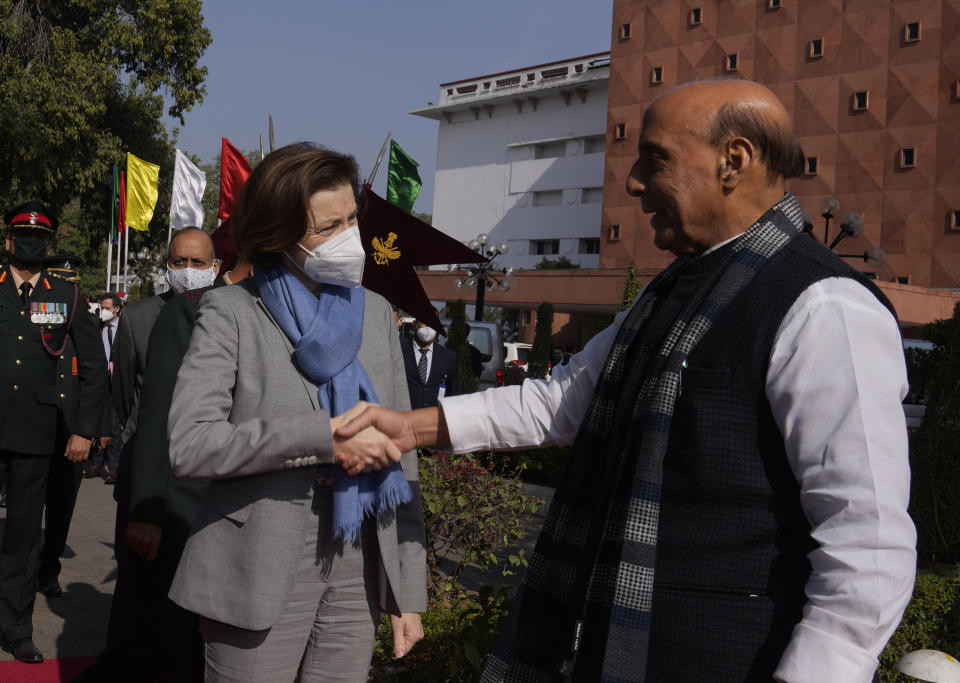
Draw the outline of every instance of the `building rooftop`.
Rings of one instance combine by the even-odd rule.
[[[587,90],[603,85],[609,80],[610,52],[606,51],[569,59],[441,84],[441,94],[436,104],[431,102],[428,107],[413,110],[408,113],[437,120],[450,118],[454,112],[475,109],[477,116],[483,108],[512,101],[518,105],[518,111],[525,104],[534,104],[538,97],[558,93],[565,98],[578,97],[585,99]]]

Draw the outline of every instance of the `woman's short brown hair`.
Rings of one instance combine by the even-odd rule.
[[[334,189],[348,183],[359,200],[359,168],[354,158],[309,142],[302,142],[283,147],[268,155],[253,170],[241,192],[231,217],[233,221],[232,234],[240,254],[253,265],[267,265],[275,262],[278,254],[289,248],[302,238],[308,226],[310,198],[318,191]]]

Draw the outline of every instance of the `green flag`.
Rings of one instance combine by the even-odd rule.
[[[417,172],[418,163],[405,153],[399,145],[391,139],[387,189],[387,200],[399,208],[409,213],[418,195],[422,185],[420,178]]]

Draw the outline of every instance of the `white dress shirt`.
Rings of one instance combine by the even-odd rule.
[[[792,683],[833,681],[870,682],[880,652],[895,629],[912,594],[916,563],[914,526],[907,512],[910,479],[906,425],[901,403],[908,389],[900,332],[892,316],[867,289],[850,278],[829,278],[811,285],[795,301],[780,324],[771,352],[765,391],[784,441],[788,461],[800,485],[800,501],[819,547],[808,555],[813,569],[805,589],[809,601],[776,670],[775,679]],[[441,404],[455,452],[573,443],[612,344],[627,312],[623,312],[565,365],[554,367],[551,381],[527,380],[521,385],[447,398]]]

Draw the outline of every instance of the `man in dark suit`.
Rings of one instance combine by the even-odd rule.
[[[91,458],[84,472],[84,477],[89,478],[103,476],[105,483],[112,485],[116,483],[119,462],[121,423],[115,414],[110,411],[108,402],[109,419],[111,423],[109,446]],[[99,299],[100,308],[99,315],[101,322],[100,334],[108,367],[108,382],[113,370],[114,356],[114,349],[121,319],[122,299],[117,293],[108,292],[101,295]]]
[[[168,250],[168,281],[173,289],[127,307],[116,348],[113,391],[114,404],[124,423],[120,473],[116,494],[118,502],[116,537],[118,573],[105,651],[78,681],[118,682],[161,673],[172,681],[202,681],[202,649],[195,616],[170,601],[167,593],[206,482],[177,482],[171,478],[167,447],[166,421],[178,369],[192,332],[193,316],[201,292],[193,291],[181,297],[183,281],[205,276],[211,285],[218,267],[210,236],[195,227],[177,231]]]
[[[437,333],[434,329],[417,320],[414,340],[401,336],[401,343],[411,404],[413,409],[437,406],[439,397],[457,395],[456,376],[456,354],[451,350],[435,344]]]
[[[122,426],[119,474],[115,497],[118,503],[116,526],[116,554],[118,565],[118,576],[107,637],[108,647],[119,643],[132,624],[131,620],[141,597],[138,589],[144,569],[144,558],[133,551],[125,539],[130,532],[139,537],[148,537],[150,543],[159,544],[160,527],[152,520],[128,519],[130,503],[131,461],[143,380],[147,368],[148,342],[160,309],[177,294],[176,275],[170,276],[170,271],[215,271],[213,248],[210,236],[197,228],[186,228],[176,232],[168,248],[168,282],[175,286],[166,292],[131,304],[125,308],[114,345],[112,388],[113,406]]]
[[[36,591],[42,515],[51,457],[64,457],[75,462],[87,459],[94,436],[98,435],[106,378],[106,360],[97,333],[96,322],[87,313],[77,286],[49,276],[41,268],[59,221],[39,202],[25,202],[3,215],[7,228],[6,245],[11,262],[0,270],[0,406],[0,473],[8,488],[7,518],[0,553],[0,644],[18,660],[29,663],[43,662],[43,657],[32,641],[32,615]],[[79,402],[76,432],[67,439],[64,454],[56,453],[61,401],[66,398],[66,387],[58,385],[58,360],[65,352],[68,338],[76,348]]]
[[[61,569],[60,558],[64,551],[80,484],[82,480],[82,462],[72,462],[66,458],[54,457],[50,462],[46,496],[44,539],[40,554],[40,563],[38,573],[38,591],[49,598],[59,597],[63,592],[58,579]],[[60,401],[60,421],[58,425],[56,453],[62,452],[70,435],[77,433],[80,414],[78,364],[76,349],[68,336],[66,348],[57,361],[58,365],[57,376]],[[79,281],[80,257],[71,253],[49,258],[45,265],[51,276],[75,283]],[[105,383],[99,432],[101,447],[105,448],[110,443],[112,431],[109,395]],[[81,307],[77,315],[85,311]]]

